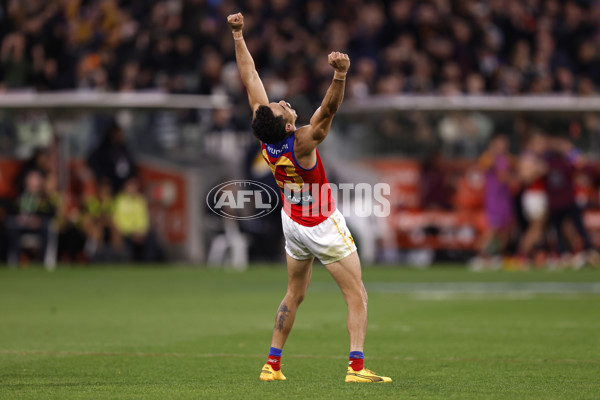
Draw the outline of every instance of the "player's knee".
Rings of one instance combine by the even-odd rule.
[[[363,296],[364,298],[365,303],[368,303],[368,294],[364,286],[365,285],[361,283]]]
[[[362,306],[367,306],[368,302],[368,296],[366,291],[363,286],[354,290],[349,291],[345,293],[346,301],[349,305],[351,303],[355,305]]]
[[[301,304],[305,297],[305,293],[290,291],[288,291],[287,296],[290,302],[296,305],[297,306]]]
[[[360,298],[362,306],[366,309],[368,305],[368,296],[365,290],[363,290],[362,289]]]

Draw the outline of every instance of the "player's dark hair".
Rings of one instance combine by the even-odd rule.
[[[264,143],[271,144],[277,143],[282,140],[287,136],[286,127],[286,120],[281,116],[276,117],[268,106],[261,105],[257,108],[252,124],[253,134]]]

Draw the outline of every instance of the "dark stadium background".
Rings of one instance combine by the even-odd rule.
[[[587,159],[569,179],[594,247],[600,246],[599,176],[600,130],[596,97],[600,82],[600,5],[593,1],[360,1],[209,1],[197,0],[141,1],[2,1],[0,8],[0,88],[3,100],[0,115],[1,258],[8,259],[13,216],[20,214],[19,204],[28,172],[40,172],[50,205],[48,210],[33,210],[51,222],[50,240],[39,240],[33,231],[22,238],[24,250],[11,264],[40,261],[40,243],[53,242],[58,263],[75,263],[184,260],[200,263],[229,264],[235,241],[248,244],[242,260],[280,262],[283,258],[278,212],[267,218],[230,226],[210,213],[203,200],[211,186],[230,179],[254,179],[274,184],[264,169],[256,164],[257,145],[249,130],[251,115],[236,69],[233,43],[225,19],[228,14],[241,10],[245,16],[244,34],[271,99],[287,99],[298,111],[300,124],[306,122],[322,98],[331,74],[325,58],[332,49],[349,53],[352,62],[344,106],[336,118],[331,136],[321,149],[331,182],[388,182],[391,186],[391,216],[383,221],[348,221],[364,249],[365,263],[429,265],[433,261],[473,261],[476,265],[511,268],[580,266],[585,245],[567,222],[568,254],[557,254],[557,234],[549,222],[534,254],[519,254],[519,241],[528,227],[520,206],[525,184],[518,179],[518,165],[528,140],[537,133],[567,138]],[[514,212],[509,244],[500,250],[483,251],[482,239],[490,229],[486,221],[485,186],[490,140],[500,134],[508,137]],[[98,206],[103,187],[109,204],[122,192],[126,180],[136,179],[150,222],[136,237],[111,226],[111,211]],[[224,235],[230,249],[210,254],[216,238]]]

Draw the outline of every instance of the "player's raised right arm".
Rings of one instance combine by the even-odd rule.
[[[336,52],[331,52],[328,57],[328,61],[335,71],[333,80],[326,93],[321,105],[313,115],[310,121],[310,132],[315,146],[324,140],[328,133],[334,116],[343,101],[345,88],[345,80],[347,72],[350,66],[350,60],[347,54]]]
[[[240,13],[228,15],[227,21],[232,29],[235,42],[236,59],[239,71],[243,82],[246,87],[248,94],[249,101],[253,114],[260,105],[268,105],[269,102],[264,87],[256,70],[254,62],[247,48],[242,34],[242,30],[244,23],[244,16]]]

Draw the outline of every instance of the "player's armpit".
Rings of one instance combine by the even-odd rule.
[[[309,125],[306,125],[296,130],[295,137],[295,142],[294,146],[296,157],[302,157],[313,154],[318,144],[324,140],[328,133],[333,119],[334,113],[328,113],[319,107],[311,119]]]
[[[315,152],[317,145],[321,142],[314,140],[312,132],[312,128],[309,124],[296,130],[295,134],[294,151],[297,160],[303,168],[311,169],[316,161],[316,152]]]
[[[314,155],[314,151],[318,145],[325,139],[329,132],[336,111],[325,106],[320,106],[311,117],[310,124],[302,127],[296,131],[295,152],[296,156],[299,157],[310,156],[311,162]]]

